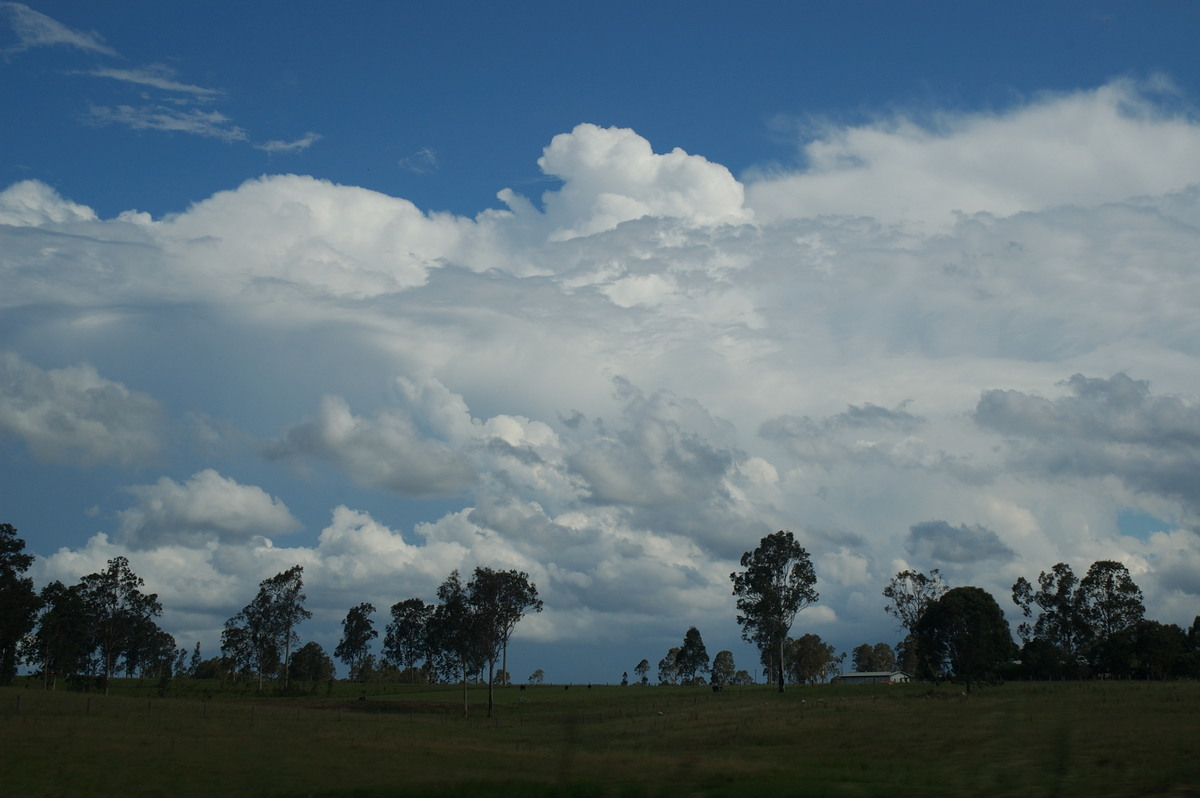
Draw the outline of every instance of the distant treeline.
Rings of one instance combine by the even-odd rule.
[[[905,636],[895,645],[865,643],[852,650],[852,666],[858,671],[903,671],[924,679],[959,681],[967,685],[1003,679],[1200,678],[1200,615],[1189,629],[1146,619],[1142,594],[1124,565],[1106,560],[1095,562],[1081,579],[1064,562],[1039,575],[1035,585],[1022,577],[1012,586],[1012,599],[1023,613],[1018,646],[994,597],[976,586],[948,588],[939,572],[901,571],[884,587],[885,611],[895,617]],[[163,691],[176,674],[288,691],[315,691],[335,678],[333,658],[315,641],[301,645],[297,627],[312,615],[306,608],[300,564],[263,581],[252,601],[225,623],[219,656],[203,659],[199,643],[189,652],[157,624],[163,608],[122,556],[109,560],[105,569],[68,586],[56,580],[37,592],[26,573],[34,561],[11,524],[0,524],[0,685],[9,683],[24,663],[52,690],[63,679],[71,688],[107,690],[108,680],[119,675],[158,678]],[[527,614],[543,610],[537,591],[524,572],[478,567],[465,584],[456,570],[439,586],[435,604],[414,597],[393,603],[378,658],[372,651],[375,606],[364,602],[348,610],[334,655],[348,667],[351,679],[362,681],[455,682],[486,679],[488,686],[508,684],[507,647],[517,623]],[[847,655],[814,634],[789,636],[795,615],[818,600],[810,557],[788,531],[769,535],[741,558],[742,571],[731,574],[743,638],[758,648],[767,682],[821,683],[842,672]],[[748,671],[736,668],[731,651],[721,650],[711,660],[695,626],[658,662],[657,681],[664,685],[738,685],[755,681]],[[649,684],[650,662],[644,658],[634,666],[635,684]],[[545,676],[539,668],[528,679],[539,684]]]

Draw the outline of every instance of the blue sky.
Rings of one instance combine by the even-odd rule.
[[[250,599],[259,580],[300,561],[317,615],[307,633],[332,650],[344,611],[363,599],[382,607],[417,594],[429,600],[448,570],[486,564],[530,571],[548,608],[518,630],[535,666],[555,680],[614,681],[644,656],[655,662],[692,624],[749,668],[755,656],[738,640],[728,580],[739,554],[775,528],[793,529],[813,554],[823,599],[796,624],[844,647],[897,639],[878,594],[897,569],[941,567],[953,583],[985,586],[1006,606],[1010,584],[1066,560],[1080,572],[1097,559],[1121,559],[1144,588],[1151,617],[1186,624],[1200,611],[1196,343],[1200,64],[1193,53],[1200,13],[1192,3],[650,3],[0,3],[0,514],[27,538],[39,580],[74,580],[121,552],[164,598],[168,630],[214,654],[221,623]]]

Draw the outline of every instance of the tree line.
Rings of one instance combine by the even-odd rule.
[[[937,568],[925,573],[909,569],[896,574],[882,592],[889,602],[884,608],[906,633],[894,649],[886,643],[862,644],[853,649],[853,667],[860,672],[903,670],[922,679],[959,681],[966,686],[1007,678],[1032,679],[1131,678],[1149,679],[1200,678],[1200,615],[1189,629],[1144,618],[1143,594],[1124,565],[1111,559],[1094,562],[1083,578],[1077,578],[1068,564],[1059,563],[1039,575],[1036,587],[1022,576],[1012,586],[1012,599],[1027,619],[1017,627],[1022,646],[1015,643],[1003,611],[992,595],[978,586],[948,587]],[[764,537],[757,548],[744,554],[739,562],[745,570],[731,574],[743,639],[758,647],[768,678],[782,692],[785,683],[820,683],[840,671],[846,655],[814,634],[788,636],[797,613],[818,600],[810,557],[789,532],[781,531]],[[658,665],[660,684],[702,684],[698,671],[712,672],[713,684],[727,683],[732,654],[718,670],[717,658],[708,666],[698,630],[692,626],[680,647],[672,647]],[[644,685],[648,682],[649,662],[643,660],[634,668]]]
[[[1012,598],[1026,619],[1018,626],[1019,647],[994,596],[975,586],[948,587],[939,572],[901,571],[884,587],[885,608],[906,634],[893,650],[887,643],[863,644],[853,650],[853,666],[859,671],[905,670],[924,679],[961,681],[968,686],[997,678],[1200,678],[1200,615],[1189,629],[1146,619],[1142,594],[1124,564],[1102,559],[1079,579],[1065,562],[1040,573],[1035,584],[1021,576],[1012,587]],[[300,647],[297,627],[312,615],[304,606],[303,569],[299,564],[263,581],[252,601],[225,623],[219,658],[202,660],[198,642],[190,658],[156,622],[163,608],[122,556],[109,560],[106,568],[69,586],[55,580],[37,593],[26,573],[33,561],[11,524],[0,524],[0,683],[11,682],[19,663],[29,664],[50,688],[60,676],[77,683],[88,679],[105,688],[115,674],[169,677],[174,673],[252,681],[260,691],[271,680],[287,691],[333,678],[333,661],[315,641]],[[518,621],[544,607],[526,572],[478,567],[465,583],[456,569],[438,588],[436,603],[412,597],[392,604],[384,632],[381,662],[372,653],[375,606],[363,602],[350,610],[342,623],[343,635],[334,652],[357,680],[388,668],[411,681],[462,681],[465,713],[467,681],[487,676],[489,718],[493,712],[495,683],[508,684],[507,647]],[[742,638],[757,647],[768,678],[782,692],[786,683],[824,682],[840,670],[846,656],[814,634],[789,636],[797,614],[818,601],[811,557],[789,531],[769,534],[739,559],[741,569],[730,574]],[[697,627],[692,627],[658,664],[657,677],[662,684],[700,684],[705,673],[716,687],[752,682],[749,672],[735,668],[731,651],[720,651],[710,660]],[[644,658],[633,669],[641,684],[649,683],[650,662]]]
[[[536,588],[525,572],[479,566],[465,584],[455,569],[437,589],[437,602],[430,604],[417,597],[393,603],[383,639],[382,664],[378,664],[370,646],[379,635],[374,626],[375,607],[367,601],[350,608],[342,622],[342,636],[333,653],[348,667],[351,679],[364,681],[386,667],[411,682],[462,681],[464,714],[469,711],[466,689],[470,678],[480,678],[485,670],[488,687],[488,717],[493,716],[495,683],[507,683],[507,647],[518,623],[524,616],[544,609]],[[233,678],[253,679],[261,691],[265,679],[281,679],[284,692],[291,690],[290,679],[297,678],[313,689],[321,679],[332,679],[333,663],[318,644],[311,642],[297,651],[293,660],[291,652],[299,640],[295,626],[312,615],[304,606],[302,566],[297,565],[261,582],[256,598],[226,622],[222,635],[220,667]]]
[[[305,606],[302,565],[296,565],[262,581],[254,598],[223,625],[220,656],[204,660],[197,642],[190,656],[156,623],[163,610],[156,594],[143,592],[144,580],[133,572],[126,557],[113,557],[101,571],[83,576],[77,584],[66,585],[56,579],[37,592],[26,573],[34,561],[12,524],[0,524],[0,684],[10,684],[20,664],[26,664],[41,678],[45,689],[55,689],[60,678],[73,687],[107,689],[114,675],[159,677],[164,686],[172,675],[218,678],[254,684],[260,692],[272,681],[284,692],[308,689],[334,677],[334,663],[317,642],[300,645],[298,626],[313,615]],[[409,679],[463,681],[465,713],[467,680],[487,672],[489,718],[493,712],[495,682],[507,683],[507,648],[520,619],[544,608],[536,587],[525,572],[478,567],[465,584],[456,569],[439,587],[435,604],[414,597],[393,604],[385,633],[380,665],[369,648],[378,635],[372,618],[376,608],[364,602],[348,611],[334,655],[349,667],[351,678],[364,680],[386,666]]]

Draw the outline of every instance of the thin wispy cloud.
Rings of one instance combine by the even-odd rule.
[[[117,82],[150,90],[143,98],[151,102],[141,105],[94,102],[82,116],[87,124],[121,126],[136,131],[158,131],[190,135],[232,143],[251,143],[249,133],[223,112],[198,109],[194,106],[218,101],[227,97],[226,91],[178,80],[176,70],[162,64],[151,64],[136,68],[101,66],[88,70],[73,70],[66,73]],[[122,58],[98,33],[77,31],[23,4],[8,2],[0,4],[0,17],[6,17],[18,40],[17,44],[0,50],[0,56],[5,58],[38,47],[63,46],[114,58]],[[303,152],[322,137],[318,133],[309,132],[295,140],[275,139],[251,146],[270,154]]]
[[[292,141],[274,140],[254,145],[256,149],[262,150],[269,153],[290,153],[301,152],[307,149],[322,138],[319,133],[309,132],[302,137]]]
[[[96,77],[101,77],[158,89],[169,92],[188,94],[199,100],[214,99],[224,95],[223,91],[180,82],[174,79],[174,71],[162,65],[154,65],[138,69],[100,68],[84,73]]]
[[[90,109],[88,119],[91,123],[99,125],[122,125],[134,130],[154,130],[184,133],[229,142],[249,141],[244,129],[233,124],[228,117],[218,111],[178,110],[159,105],[138,107],[122,105],[115,107],[95,106]]]
[[[18,43],[0,51],[0,56],[10,56],[39,47],[67,47],[113,57],[121,56],[106,43],[100,33],[75,30],[21,3],[6,2],[0,4],[0,14],[7,18],[12,29],[18,39]]]
[[[439,165],[436,152],[428,147],[423,147],[410,155],[400,159],[397,165],[402,169],[417,174],[430,174],[437,171]]]

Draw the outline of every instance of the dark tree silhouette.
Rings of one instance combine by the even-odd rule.
[[[25,541],[17,536],[17,529],[10,524],[4,522],[0,527],[0,685],[10,684],[16,673],[19,648],[23,639],[34,627],[41,601],[33,586],[33,579],[23,576],[34,562],[34,556],[24,553]]]
[[[542,612],[543,603],[538,597],[536,586],[529,582],[527,573],[515,570],[497,571],[484,567],[477,567],[467,589],[470,605],[479,625],[488,668],[488,718],[492,717],[494,710],[494,684],[495,664],[498,657],[503,657],[502,670],[507,672],[506,652],[508,643],[518,622],[529,612]]]
[[[816,578],[808,553],[795,540],[792,532],[780,531],[762,538],[758,548],[743,554],[739,564],[746,570],[732,573],[733,593],[737,598],[738,622],[742,627],[742,638],[756,645],[766,658],[774,663],[779,693],[784,691],[784,644],[796,615],[819,599],[814,587]]]
[[[306,596],[303,592],[303,566],[297,565],[261,582],[255,598],[236,615],[228,620],[222,636],[222,653],[243,664],[250,664],[258,677],[258,690],[262,690],[264,677],[277,671],[282,673],[284,692],[289,688],[289,667],[291,648],[299,642],[296,628],[300,622],[313,616],[304,606]]]
[[[386,627],[383,648],[384,658],[410,675],[410,681],[414,681],[416,661],[430,659],[430,645],[428,625],[435,608],[417,597],[394,603],[390,610],[392,620]]]
[[[108,693],[110,680],[115,672],[118,660],[124,655],[128,661],[135,659],[145,641],[152,640],[159,630],[152,618],[161,616],[162,608],[155,594],[143,594],[140,589],[145,582],[130,569],[128,560],[121,555],[108,561],[108,567],[103,571],[84,576],[80,584],[80,594],[92,636],[92,650],[97,652],[104,681],[104,693]]]
[[[373,627],[371,617],[375,610],[373,604],[364,602],[349,610],[342,623],[343,633],[341,640],[335,648],[334,655],[349,667],[351,679],[363,679],[363,665],[368,661],[371,641],[377,637],[378,633]]]
[[[973,685],[995,678],[1001,666],[1010,661],[1016,652],[1007,621],[995,600],[990,594],[978,587],[967,586],[952,589],[927,607],[917,625],[916,635],[921,656],[922,676],[936,680],[946,678],[963,683],[969,693]]]
[[[692,626],[687,630],[683,643],[675,658],[676,670],[682,684],[687,685],[694,684],[698,671],[709,671],[709,658],[700,633],[696,626]]]

